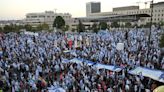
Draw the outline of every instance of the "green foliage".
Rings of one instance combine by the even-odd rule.
[[[64,31],[68,31],[69,29],[69,25],[67,25],[63,27],[62,30]]]
[[[106,30],[107,28],[107,23],[105,22],[100,22],[99,26],[101,30]]]
[[[119,26],[118,22],[112,22],[111,25],[112,29],[113,27],[118,28]]]
[[[141,25],[145,28],[150,28],[151,23],[149,22],[148,21],[145,25]],[[156,23],[152,23],[152,25],[158,25]]]
[[[22,25],[18,25],[12,24],[10,25],[5,25],[3,29],[0,30],[3,32],[7,32],[5,33],[12,32],[19,32],[21,28],[22,29],[25,27]]]
[[[143,26],[147,28],[150,27],[151,23],[149,22],[147,22],[146,25]]]
[[[126,26],[123,24],[121,24],[120,27],[123,28]]]
[[[74,32],[75,32],[75,29],[73,27],[71,31]]]
[[[162,34],[159,45],[159,47],[162,47],[160,48],[164,47],[164,34]]]
[[[13,28],[9,25],[5,25],[4,28],[4,32],[10,32],[12,29]]]
[[[28,25],[25,25],[26,32],[27,31],[32,31],[32,26],[27,24]]]
[[[164,21],[161,21],[159,22],[160,26],[164,26]]]
[[[4,28],[4,32],[8,32],[12,31],[12,27],[9,25],[5,25]]]
[[[1,26],[0,28],[0,32],[4,31],[3,30]]]
[[[130,22],[126,22],[125,25],[126,28],[131,28],[132,26]]]
[[[33,27],[30,25],[25,25],[25,29],[28,31],[30,31],[35,32],[44,30],[48,31],[49,29],[49,25],[45,23],[41,24],[40,24],[35,27]]]
[[[98,31],[98,27],[96,23],[94,23],[91,28],[92,28],[93,32],[97,33]]]
[[[53,23],[53,27],[55,27],[59,29],[61,29],[64,25],[65,27],[65,21],[61,16],[57,16],[54,21]]]
[[[80,32],[84,32],[85,28],[85,27],[79,19],[79,24],[77,26],[77,31]]]
[[[40,24],[36,27],[32,27],[32,31],[40,31],[44,28],[42,28],[42,24]]]
[[[42,30],[49,30],[49,25],[45,23],[44,22],[41,26]]]

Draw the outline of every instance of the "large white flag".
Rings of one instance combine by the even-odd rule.
[[[129,71],[130,74],[139,75],[140,75],[151,78],[153,79],[164,83],[164,71],[151,69],[142,67],[136,67],[136,68]]]

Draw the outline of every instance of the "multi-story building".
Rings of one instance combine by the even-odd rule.
[[[151,3],[150,8],[140,9],[139,10],[139,6],[131,6],[119,7],[113,8],[113,11],[111,12],[107,12],[93,13],[89,14],[89,17],[98,16],[111,16],[120,15],[124,15],[139,14],[147,14],[151,15],[151,8],[152,4]],[[157,23],[161,22],[159,21],[164,21],[164,2],[157,2],[159,3],[154,3],[153,5],[153,9],[152,22]],[[144,23],[150,22],[150,17],[146,17],[148,18],[141,18],[140,21],[141,24],[146,24]]]
[[[2,28],[6,26],[7,25],[17,25],[17,26],[21,25],[25,25],[23,20],[0,20],[0,27],[2,27]]]
[[[60,16],[63,17],[64,21],[65,19],[66,25],[70,25],[71,22],[72,24],[72,15],[68,13],[55,13],[52,11],[46,11],[42,13],[30,13],[26,14],[26,19],[23,21],[27,24],[29,24],[35,26],[39,24],[41,24],[45,23],[49,25],[50,27],[51,28],[52,28],[53,22],[56,17],[56,16]]]
[[[93,13],[100,13],[101,11],[101,6],[100,2],[88,2],[86,5],[86,16],[88,16]]]

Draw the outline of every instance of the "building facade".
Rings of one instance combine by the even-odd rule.
[[[147,14],[151,15],[151,7],[152,5],[150,5],[150,8],[140,9],[139,10],[139,6],[131,6],[119,7],[113,8],[113,11],[111,12],[106,12],[96,13],[92,13],[88,16],[111,16],[120,15],[124,15],[139,14]],[[160,23],[158,22],[164,21],[164,2],[157,2],[159,3],[154,3],[153,6],[153,10],[152,21],[154,23]],[[140,20],[140,24],[145,24],[149,22],[150,22],[151,18],[150,20],[150,17],[146,17],[148,18],[141,18]]]
[[[37,24],[41,24],[45,23],[49,25],[50,27],[51,28],[52,28],[54,20],[56,17],[56,16],[60,16],[63,17],[64,21],[65,20],[66,25],[70,25],[71,22],[72,24],[72,15],[68,13],[55,13],[52,11],[46,11],[42,13],[30,13],[26,14],[26,19],[24,20],[25,24],[29,24],[35,26],[39,25]]]
[[[86,5],[86,16],[88,16],[93,13],[100,13],[101,11],[101,6],[100,2],[88,2]]]

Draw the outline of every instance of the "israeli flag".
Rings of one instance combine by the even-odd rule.
[[[162,82],[164,83],[164,71],[147,68],[141,67],[136,67],[136,68],[129,71],[130,74],[139,75],[140,75],[151,78],[157,81]]]

